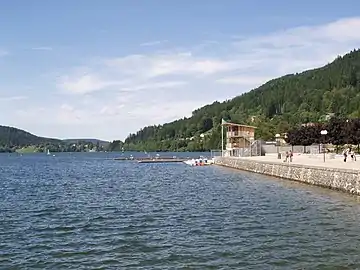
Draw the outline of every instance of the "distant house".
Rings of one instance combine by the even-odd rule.
[[[335,113],[329,113],[325,115],[325,120],[328,121],[335,116]]]
[[[329,121],[331,118],[335,117],[335,113],[328,113],[326,114],[321,116],[319,120],[321,122],[325,121]]]
[[[252,123],[256,121],[257,117],[258,116],[251,116],[251,118],[250,119]]]
[[[287,143],[285,139],[287,138],[287,133],[282,133],[281,132],[280,137],[278,140],[280,143],[280,145],[286,145]]]
[[[304,127],[311,126],[315,126],[316,124],[317,123],[310,122],[308,123],[304,123],[300,125]]]
[[[256,127],[253,126],[243,125],[223,121],[222,125],[225,129],[226,127],[226,147],[225,147],[227,155],[232,156],[240,156],[241,150],[243,152],[244,148],[248,149],[253,141],[254,141]]]

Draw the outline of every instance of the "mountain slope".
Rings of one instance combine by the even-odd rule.
[[[44,143],[61,143],[61,140],[57,139],[41,137],[35,135],[23,130],[17,128],[6,126],[0,126],[0,145],[9,145],[7,146],[15,145],[19,146],[36,145]]]
[[[61,140],[49,138],[41,137],[35,135],[23,130],[17,128],[6,126],[0,126],[0,152],[10,152],[29,146],[36,146],[55,145],[58,147],[62,144]]]
[[[23,130],[17,128],[5,126],[0,126],[0,152],[11,152],[20,150],[27,152],[27,151],[32,152],[36,151],[38,152],[42,152],[48,148],[51,152],[80,152],[92,150],[95,146],[97,151],[101,151],[108,148],[109,142],[104,141],[95,139],[71,139],[63,140],[50,138],[40,137]]]
[[[299,74],[290,74],[270,81],[251,91],[224,102],[215,102],[194,111],[191,117],[178,120],[162,125],[145,127],[134,134],[130,134],[125,141],[125,148],[137,150],[197,150],[220,149],[220,126],[221,118],[244,124],[251,124],[259,127],[255,135],[264,139],[272,139],[275,133],[284,132],[291,127],[300,123],[323,120],[326,115],[330,113],[351,117],[360,117],[360,50],[355,50],[345,55],[337,58],[332,63],[320,68],[306,71]],[[198,135],[205,133],[204,140]]]

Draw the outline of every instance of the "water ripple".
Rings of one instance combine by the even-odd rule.
[[[360,267],[360,256],[358,252],[360,245],[360,205],[358,199],[348,195],[291,182],[217,167],[205,167],[193,168],[180,164],[140,164],[129,162],[116,162],[101,154],[60,154],[53,158],[42,155],[26,155],[22,157],[5,155],[0,156],[1,165],[0,172],[0,269],[355,269]]]

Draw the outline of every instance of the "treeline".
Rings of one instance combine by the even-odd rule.
[[[219,149],[221,146],[221,117],[217,116],[199,115],[195,115],[191,118],[185,118],[163,125],[149,126],[142,129],[135,134],[130,134],[124,142],[124,148],[131,150],[142,151],[142,150],[151,151],[206,151],[212,149]],[[228,116],[222,117],[229,120]]]
[[[109,149],[101,145],[95,145],[90,142],[79,142],[75,144],[62,143],[58,144],[50,143],[46,143],[23,145],[17,145],[13,144],[7,145],[0,145],[0,153],[10,153],[18,151],[23,152],[45,152],[48,150],[51,152],[81,152],[98,151],[96,152],[102,151],[106,151]]]
[[[6,126],[0,126],[0,146],[5,146],[9,147],[14,146],[19,146],[38,145],[43,143],[56,144],[62,144],[62,141],[58,139],[46,138],[37,136],[32,134],[28,132],[17,128]]]
[[[99,151],[106,151],[108,147],[105,147],[98,142],[94,143],[90,141],[79,141],[71,143],[67,142],[63,142],[60,144],[40,144],[36,146],[37,152],[43,152],[48,150],[52,152],[78,152]]]
[[[98,151],[106,151],[108,147],[107,142],[92,139],[86,140],[62,140],[50,138],[40,137],[20,129],[12,127],[4,126],[0,126],[0,152],[9,152],[9,153],[21,150],[25,152],[43,152],[48,150],[52,152],[75,152]]]
[[[109,144],[108,151],[145,151],[152,152],[150,151],[166,152],[171,151],[169,152],[200,151],[208,151],[212,149],[221,149],[221,143],[219,140],[219,145],[215,148],[210,147],[212,146],[211,142],[208,137],[201,138],[201,137],[190,139],[169,139],[158,141],[153,140],[151,141],[140,141],[135,143],[131,142],[130,143],[126,142],[124,143],[118,140],[113,141]]]
[[[299,145],[308,146],[314,144],[332,144],[336,146],[344,145],[348,144],[353,145],[360,145],[360,118],[352,119],[342,118],[338,117],[330,118],[330,121],[326,123],[316,123],[311,125],[303,126],[289,130],[285,139],[286,142],[292,145]],[[325,136],[320,133],[325,130],[327,133]]]
[[[321,68],[284,76],[270,81],[255,89],[225,102],[215,102],[194,111],[191,117],[181,119],[162,125],[147,126],[133,134],[130,134],[124,143],[134,150],[149,149],[169,150],[180,149],[190,150],[194,149],[201,150],[202,148],[211,149],[219,149],[221,140],[220,125],[222,118],[236,123],[257,126],[256,137],[266,140],[273,140],[276,133],[282,133],[303,123],[324,121],[329,114],[351,118],[360,118],[360,50],[355,50],[345,55],[338,57],[331,63]],[[200,134],[205,134],[205,141],[200,139]]]

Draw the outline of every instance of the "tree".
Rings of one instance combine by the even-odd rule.
[[[335,117],[330,120],[330,121],[327,126],[328,135],[329,139],[329,142],[335,145],[343,145],[347,143],[348,139],[348,128],[344,128],[345,126],[346,120],[343,118]]]

